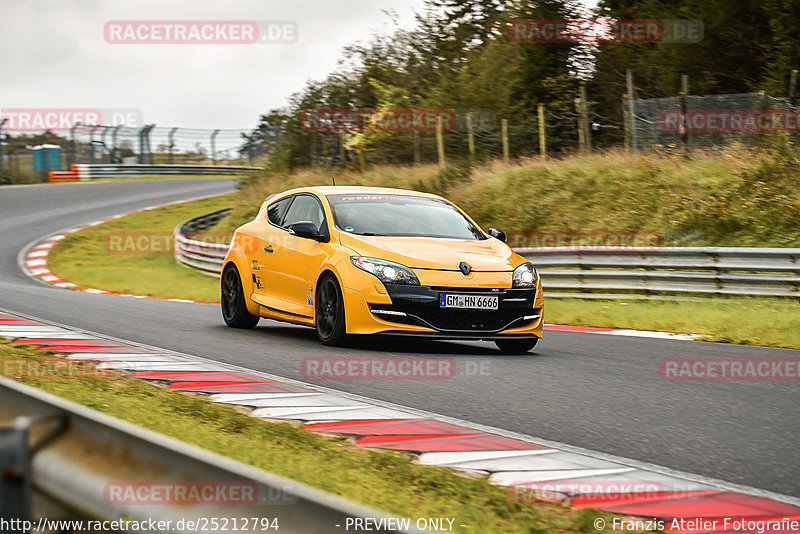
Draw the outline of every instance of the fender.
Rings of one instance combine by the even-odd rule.
[[[232,242],[237,244],[230,248],[224,260],[223,269],[230,263],[234,263],[240,275],[244,297],[247,309],[250,314],[257,316],[261,316],[260,305],[249,298],[253,291],[251,273],[249,262],[244,250],[239,242],[235,238]]]
[[[314,282],[314,299],[316,299],[316,293],[320,280],[324,273],[329,272],[333,273],[342,289],[344,289],[344,284],[343,273],[341,272],[339,267],[342,261],[341,257],[337,256],[332,256],[321,265],[321,266]]]

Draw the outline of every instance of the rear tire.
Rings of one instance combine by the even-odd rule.
[[[528,352],[534,348],[538,342],[538,338],[534,338],[530,340],[500,340],[494,341],[501,353],[508,354],[523,354]]]
[[[318,285],[315,301],[315,326],[318,338],[324,345],[337,346],[344,344],[346,337],[345,314],[342,292],[335,275],[327,274]]]
[[[240,276],[237,268],[233,263],[229,263],[226,267],[221,278],[221,306],[223,318],[225,322],[229,327],[250,329],[256,326],[260,318],[249,313],[247,309]]]

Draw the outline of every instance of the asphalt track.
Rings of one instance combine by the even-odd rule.
[[[17,265],[17,254],[30,242],[42,236],[108,216],[175,200],[231,191],[234,183],[226,179],[159,180],[0,187],[0,307],[116,337],[179,351],[498,428],[630,458],[800,498],[800,415],[800,382],[678,382],[661,379],[659,364],[666,357],[798,357],[800,351],[746,346],[549,331],[532,354],[525,356],[500,356],[492,344],[480,342],[428,342],[372,338],[356,340],[350,348],[321,347],[312,330],[263,320],[254,331],[231,330],[223,325],[218,306],[81,293],[47,286],[26,276]],[[459,376],[445,380],[309,380],[301,373],[302,358],[318,356],[396,356],[400,355],[446,356],[455,358]]]

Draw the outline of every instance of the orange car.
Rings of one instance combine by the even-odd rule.
[[[461,210],[443,198],[435,195],[398,189],[329,186],[293,189],[267,198],[254,220],[236,229],[221,275],[221,301],[224,320],[230,327],[253,328],[261,317],[314,327],[321,342],[328,345],[341,345],[349,334],[386,334],[444,339],[493,340],[502,352],[523,353],[533,348],[542,334],[543,299],[540,280],[533,265],[506,245],[504,233],[492,228],[485,232]]]

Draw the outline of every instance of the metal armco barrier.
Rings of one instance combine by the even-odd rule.
[[[32,460],[36,453],[61,435],[68,428],[68,420],[61,416],[33,418],[21,416],[15,418],[11,424],[0,428],[0,497],[0,531],[24,534],[28,534],[28,530],[18,523],[32,520],[33,501],[32,484]],[[31,438],[32,431],[41,426],[53,426],[54,428],[34,445]],[[10,525],[10,529],[3,529],[1,525],[5,520],[5,525]]]
[[[530,260],[540,272],[545,289],[552,291],[611,291],[650,292],[779,296],[800,296],[800,249],[719,247],[699,247],[629,248],[614,250],[582,250],[578,248],[566,250],[557,248],[523,248],[515,250]]]
[[[0,520],[8,522],[15,519],[30,520],[32,516],[32,504],[30,470],[30,459],[28,429],[15,423],[11,425],[0,429],[0,471],[2,475],[0,479]],[[12,527],[8,532],[26,534],[22,528]]]
[[[22,416],[37,418],[54,417],[68,422],[68,430],[37,449],[32,461],[31,478],[34,489],[72,512],[73,516],[109,521],[125,518],[135,522],[170,521],[169,528],[158,528],[158,532],[173,533],[196,532],[195,525],[206,523],[208,532],[219,532],[221,528],[211,528],[213,518],[220,524],[227,517],[229,530],[233,519],[249,518],[251,527],[236,527],[239,532],[273,532],[273,528],[253,527],[253,518],[275,520],[282,533],[313,534],[343,530],[348,517],[389,518],[385,513],[213,453],[106,415],[12,380],[1,380],[0,385],[0,419],[9,420]],[[178,504],[162,496],[170,484],[187,487],[193,485],[252,488],[247,499],[232,499],[233,493],[191,504]],[[30,461],[21,440],[28,438],[26,433],[6,433],[1,434],[4,448],[12,447],[22,452],[9,459],[9,466],[23,466]],[[154,487],[147,502],[133,502],[117,496],[114,487]],[[2,501],[10,498],[5,491],[20,490],[13,485],[3,485]],[[380,532],[421,532],[413,528],[409,530],[386,529]],[[21,516],[27,512],[23,507],[13,515]],[[138,488],[135,494],[139,500],[142,492]]]
[[[223,262],[229,248],[229,244],[202,242],[189,237],[198,231],[207,229],[226,215],[230,210],[226,209],[190,220],[178,226],[173,232],[174,240],[174,253],[176,261],[183,264],[196,269],[202,273],[211,276],[220,277]]]
[[[598,249],[576,247],[567,249],[555,247],[541,248],[519,248],[514,250],[534,263],[541,276],[544,289],[552,296],[593,297],[599,292],[622,292],[626,294],[659,293],[782,296],[800,297],[800,249],[719,247],[686,247]],[[228,245],[208,243],[191,239],[190,233],[217,221],[225,212],[219,212],[188,221],[175,229],[175,256],[178,261],[213,276],[219,276]]]
[[[262,169],[260,167],[215,165],[173,165],[169,164],[161,165],[139,164],[76,164],[71,166],[71,171],[50,171],[49,176],[50,182],[57,181],[90,180],[94,179],[120,177],[158,176],[205,175],[241,175]]]

